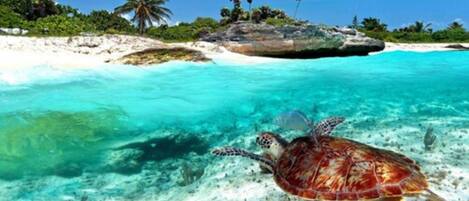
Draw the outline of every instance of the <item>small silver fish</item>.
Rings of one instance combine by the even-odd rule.
[[[433,148],[434,144],[435,140],[436,142],[436,137],[433,133],[433,129],[430,125],[430,127],[428,127],[426,133],[424,137],[424,142],[426,152],[427,151],[429,151]]]
[[[284,112],[279,115],[274,119],[274,123],[283,129],[294,130],[298,130],[305,131],[309,130],[312,126],[312,122],[307,118],[305,114],[298,110],[291,110],[293,111],[288,111]]]

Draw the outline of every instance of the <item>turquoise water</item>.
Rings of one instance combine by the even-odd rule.
[[[435,173],[434,167],[454,168],[454,180],[469,173],[468,143],[469,121],[469,52],[432,52],[426,53],[391,52],[365,57],[329,58],[313,60],[282,60],[270,63],[246,65],[232,64],[221,61],[206,64],[173,62],[150,68],[138,68],[130,66],[108,66],[96,69],[66,70],[39,65],[26,71],[0,71],[0,181],[6,200],[76,199],[80,196],[89,196],[91,200],[99,199],[134,200],[165,200],[163,194],[174,199],[187,200],[195,195],[176,193],[192,186],[204,187],[220,170],[213,167],[223,162],[210,156],[207,151],[217,146],[230,145],[258,151],[253,141],[257,132],[267,130],[282,133],[290,139],[302,133],[285,131],[272,124],[272,120],[280,113],[294,109],[302,110],[313,122],[331,115],[340,115],[347,118],[347,123],[337,129],[336,135],[401,152],[428,166],[424,168],[428,173]],[[461,185],[469,182],[467,177],[462,178],[459,186],[448,192],[452,177],[433,183],[441,194],[453,194],[455,200],[469,197]],[[439,144],[429,154],[423,150],[423,136],[428,126],[433,126]],[[196,179],[186,181],[182,176],[190,168]],[[116,180],[131,180],[138,183],[115,183]],[[139,186],[138,190],[128,192],[129,186]],[[92,182],[98,178],[103,178],[99,185]]]

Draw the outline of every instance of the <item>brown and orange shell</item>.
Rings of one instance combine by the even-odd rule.
[[[318,138],[318,144],[309,137],[297,138],[289,145],[279,159],[275,168],[275,173],[274,177],[276,182],[281,188],[287,192],[305,199],[330,200],[361,200],[394,197],[398,197],[409,194],[414,194],[419,193],[428,188],[428,184],[425,176],[421,173],[418,165],[412,160],[401,154],[386,150],[376,148],[360,143],[351,140],[329,136],[323,136]]]

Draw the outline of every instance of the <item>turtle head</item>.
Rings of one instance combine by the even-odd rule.
[[[278,135],[270,132],[263,132],[256,138],[256,142],[264,151],[267,154],[275,161],[278,159],[283,152],[288,143],[288,142]]]

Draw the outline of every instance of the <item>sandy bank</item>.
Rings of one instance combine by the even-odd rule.
[[[451,48],[447,48],[448,45],[452,45],[459,44],[464,46],[465,47],[469,47],[469,43],[394,43],[386,42],[385,46],[386,46],[383,52],[394,51],[410,51],[419,52],[440,51],[451,51],[456,50]]]
[[[247,64],[272,61],[268,58],[250,57],[238,54],[232,53],[217,45],[205,42],[168,44],[160,41],[148,38],[135,36],[113,35],[98,36],[60,37],[30,37],[0,36],[0,57],[2,61],[0,64],[0,68],[5,69],[16,69],[35,66],[46,65],[59,68],[83,68],[100,66],[110,62],[110,64],[125,55],[151,48],[159,48],[182,47],[197,50],[203,52],[207,57],[216,61],[222,60],[227,62]]]
[[[231,52],[215,44],[204,42],[179,43],[167,44],[160,41],[148,38],[135,36],[113,35],[106,35],[102,36],[53,37],[28,37],[6,36],[0,36],[0,58],[3,60],[0,63],[0,69],[20,69],[26,67],[45,65],[60,68],[83,68],[101,66],[107,63],[115,61],[125,55],[150,48],[181,47],[192,49],[200,51],[215,62],[222,62],[236,64],[253,64],[266,63],[274,61],[282,61],[279,59],[247,56]],[[454,49],[445,48],[450,43],[426,44],[416,44],[386,43],[386,48],[383,52],[396,50],[426,52],[424,51],[445,51]],[[469,47],[469,42],[461,45]]]

